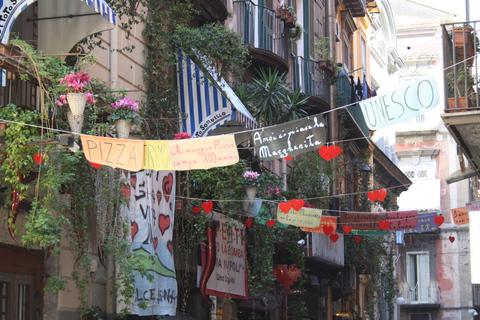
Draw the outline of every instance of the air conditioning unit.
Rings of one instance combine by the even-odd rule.
[[[335,21],[335,38],[336,42],[340,42],[341,36],[340,24],[339,23],[336,19]]]

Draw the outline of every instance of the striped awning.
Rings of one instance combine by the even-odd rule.
[[[221,133],[232,133],[257,128],[258,124],[228,84],[222,79],[218,81],[214,71],[210,71],[207,76],[189,57],[179,55],[178,62],[178,66],[179,70],[178,74],[179,102],[181,110],[185,115],[186,119],[183,120],[183,131],[189,133],[193,138],[204,137],[208,135],[211,131],[221,126],[225,129]]]

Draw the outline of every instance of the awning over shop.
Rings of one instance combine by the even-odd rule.
[[[247,129],[256,129],[258,125],[256,121],[230,87],[223,79],[216,81],[216,77],[211,74],[205,75],[193,61],[188,57],[179,56],[178,64],[179,68],[178,76],[179,100],[182,113],[187,117],[183,121],[183,131],[187,132],[192,135],[192,138],[205,137],[213,130],[221,126],[223,130],[217,133],[223,134],[244,131]]]
[[[0,31],[1,43],[6,44],[8,41],[15,21],[15,29],[21,28],[29,23],[38,22],[38,49],[45,54],[52,54],[67,53],[78,42],[88,36],[105,30],[112,29],[116,23],[115,13],[104,0],[42,0],[38,1],[38,14],[33,17],[25,15],[19,16],[30,5],[37,0],[4,0],[1,9],[2,14],[0,26]]]

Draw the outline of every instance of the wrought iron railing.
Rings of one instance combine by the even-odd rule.
[[[293,63],[293,77],[292,77],[295,89],[300,88],[302,93],[319,98],[327,102],[330,102],[330,90],[331,78],[329,74],[320,68],[317,61],[309,60],[302,57],[295,57]]]

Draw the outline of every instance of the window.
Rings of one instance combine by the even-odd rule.
[[[405,171],[405,175],[408,176],[406,177],[410,179],[415,177],[415,172],[413,171]]]
[[[33,296],[33,277],[29,276],[6,273],[0,273],[0,320],[29,320],[33,319],[33,310],[32,306]]]
[[[424,314],[411,314],[410,316],[410,320],[430,320],[430,314],[426,313]]]
[[[4,282],[0,282],[0,320],[7,320],[7,315],[8,297],[7,292],[8,294],[8,283]]]
[[[417,177],[420,178],[427,178],[428,174],[427,176],[427,170],[419,170],[417,173]]]
[[[423,253],[407,253],[407,273],[408,281],[410,292],[410,302],[423,302],[428,301],[428,297],[429,269],[429,257],[428,253],[421,252]]]

